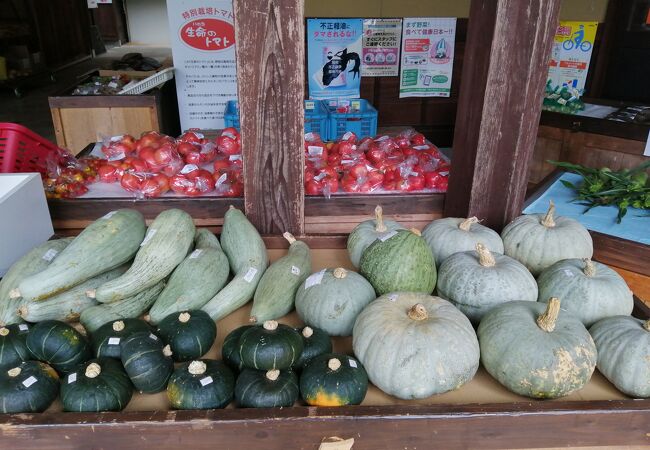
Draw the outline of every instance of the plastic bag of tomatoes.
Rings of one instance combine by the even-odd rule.
[[[88,192],[87,184],[88,185],[98,180],[98,169],[105,160],[88,157],[82,159],[78,159],[68,152],[62,149],[58,149],[57,151],[49,155],[46,160],[47,174],[43,180],[43,184],[45,192],[47,198],[55,199],[60,198],[71,198],[78,197]]]

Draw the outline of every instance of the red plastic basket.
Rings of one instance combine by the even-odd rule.
[[[12,123],[4,123],[0,122],[0,173],[11,173],[38,172],[45,176],[47,172],[47,161],[48,155],[56,154],[58,146],[50,141],[40,136],[23,126]]]

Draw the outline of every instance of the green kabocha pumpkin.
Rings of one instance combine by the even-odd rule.
[[[27,346],[34,358],[46,362],[56,369],[60,373],[66,373],[76,368],[76,366],[86,361],[91,358],[91,348],[86,338],[71,326],[64,322],[52,320],[41,322],[33,326],[26,340]]]
[[[0,412],[5,413],[32,413],[45,411],[58,396],[59,388],[59,378],[55,370],[47,364],[39,361],[26,361],[8,370],[0,370]]]
[[[21,362],[29,360],[31,356],[26,343],[26,338],[29,331],[29,325],[25,324],[12,324],[0,328],[0,371],[18,366]]]
[[[92,334],[92,341],[94,354],[96,358],[110,358],[121,359],[121,341],[132,334],[139,332],[150,332],[152,328],[144,321],[139,319],[127,318],[106,323]]]
[[[353,345],[354,353],[362,363],[372,383],[385,392],[401,399],[423,398],[458,388],[473,378],[478,368],[480,351],[476,335],[470,321],[456,308],[446,300],[420,293],[401,292],[385,295],[370,303],[358,317],[353,330]]]
[[[124,409],[132,397],[133,387],[120,362],[111,358],[94,359],[87,362],[77,370],[68,374],[62,379],[61,398],[65,411],[78,412],[120,411]]]
[[[216,324],[205,311],[199,310],[192,310],[179,313],[173,313],[169,315],[160,322],[158,326],[158,333],[170,346],[173,353],[173,357],[175,361],[186,361],[199,358],[209,351],[215,340],[217,331]]]
[[[380,205],[375,208],[375,219],[362,222],[353,229],[348,238],[347,243],[348,254],[354,267],[358,268],[360,264],[362,254],[375,240],[380,238],[393,231],[405,229],[402,225],[395,221],[383,219],[383,211]]]
[[[618,389],[627,395],[637,398],[650,398],[650,321],[645,321],[629,316],[616,316],[602,319],[592,326],[589,331],[595,342],[597,350],[597,369]]]
[[[300,331],[303,341],[303,350],[298,359],[294,364],[294,368],[301,369],[312,359],[320,355],[332,352],[332,343],[328,334],[322,330],[306,326]]]
[[[562,298],[562,308],[576,315],[587,327],[604,318],[619,315],[630,315],[634,305],[633,295],[623,278],[613,270],[605,265],[586,259],[568,259],[557,262],[542,272],[538,278],[539,294],[539,301],[547,301],[552,297]]]
[[[422,231],[422,235],[431,249],[438,268],[447,258],[456,253],[460,252],[473,251],[478,243],[482,243],[487,249],[493,253],[503,254],[504,248],[501,238],[495,231],[485,226],[481,225],[476,217],[468,218],[443,218],[435,220],[428,224]]]
[[[270,408],[273,407],[286,407],[293,406],[299,397],[299,388],[298,379],[294,372],[289,369],[285,370],[276,370],[262,371],[251,369],[243,369],[237,379],[235,387],[235,399],[237,404],[241,407]]]
[[[300,376],[300,390],[303,400],[308,404],[314,406],[333,406],[358,405],[364,400],[368,387],[368,377],[364,368],[357,360],[346,355],[329,353],[318,356],[308,362]]]
[[[536,278],[542,271],[560,260],[576,258],[591,258],[593,253],[593,243],[590,235],[586,228],[576,220],[564,217],[554,217],[555,207],[552,201],[546,214],[533,214],[519,216],[506,226],[501,233],[504,245],[505,254],[516,259],[527,267]]]
[[[260,370],[288,369],[298,360],[303,350],[303,341],[301,335],[291,327],[274,321],[267,321],[261,326],[256,326],[244,331],[239,340],[239,349],[241,362],[244,367]]]
[[[144,332],[137,332],[121,341],[121,361],[130,380],[138,391],[144,393],[155,393],[164,390],[174,369],[173,359],[171,357],[172,352],[169,345],[165,346],[160,338],[152,333]]]
[[[167,394],[171,407],[175,409],[212,409],[223,408],[231,402],[234,394],[235,378],[231,370],[222,361],[206,360],[196,360],[180,365],[173,373],[167,386]]]
[[[360,272],[371,284],[378,295],[394,292],[418,292],[430,294],[436,285],[436,265],[430,249],[418,230],[412,229],[391,232],[373,242],[362,255],[360,266]]]
[[[364,277],[355,272],[340,268],[326,269],[311,275],[298,290],[295,301],[296,311],[304,322],[312,327],[321,329],[331,336],[347,336],[351,335],[356,318],[363,308],[376,297],[374,288]]]
[[[568,395],[583,388],[590,379],[596,364],[596,348],[590,335],[578,318],[572,314],[564,311],[560,314],[560,300],[553,298],[548,303],[517,301],[497,306],[484,316],[477,331],[481,348],[481,361],[486,370],[498,381],[512,392],[532,398],[556,398]]]
[[[240,354],[239,340],[242,334],[248,329],[253,327],[253,325],[246,325],[239,327],[229,333],[225,338],[222,347],[222,359],[231,369],[237,373],[243,368],[239,352]]]
[[[437,292],[439,296],[449,301],[468,317],[473,324],[478,324],[486,312],[496,305],[515,300],[532,301],[537,301],[537,283],[526,267],[514,259],[502,254],[493,254],[483,245],[478,243],[475,251],[462,252],[453,254],[441,265],[438,275]]]

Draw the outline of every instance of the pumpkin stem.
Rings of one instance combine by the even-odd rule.
[[[555,227],[554,215],[555,209],[555,205],[552,199],[549,203],[549,207],[547,212],[541,222],[542,225],[549,228]]]
[[[479,264],[484,267],[495,267],[496,263],[495,259],[491,252],[481,243],[476,243],[476,250],[479,256]]]
[[[583,270],[583,273],[588,277],[594,277],[596,274],[596,268],[591,259],[589,258],[584,258],[583,260],[585,264],[585,266]]]
[[[113,322],[112,327],[113,330],[117,332],[123,331],[125,327],[125,325],[123,321],[120,320],[118,321]]]
[[[328,368],[332,371],[337,371],[341,366],[341,361],[337,358],[330,358],[328,362]]]
[[[17,311],[18,315],[22,317],[24,319],[27,315],[29,311],[28,305],[27,304],[23,304],[25,305],[20,306]]]
[[[237,209],[233,206],[233,205],[229,205],[229,210]]]
[[[428,314],[426,308],[421,303],[417,303],[412,306],[409,310],[407,314],[409,318],[416,321],[420,321],[424,320],[428,318]]]
[[[88,298],[95,299],[96,297],[96,289],[86,290],[85,294]]]
[[[20,367],[16,367],[9,370],[8,370],[7,374],[11,377],[16,377],[21,374],[22,369]]]
[[[3,327],[1,328],[0,329],[0,336],[7,336],[10,332],[9,328]]]
[[[101,372],[101,367],[99,364],[95,363],[90,363],[86,368],[85,372],[85,376],[89,378],[96,378]]]
[[[560,310],[560,301],[557,297],[552,297],[549,301],[546,309],[544,313],[537,318],[537,325],[543,330],[550,333],[554,331],[556,323]]]
[[[466,232],[470,230],[472,224],[480,223],[477,217],[471,217],[466,219],[459,224],[459,229]]]
[[[375,231],[379,233],[382,233],[387,231],[387,227],[385,225],[383,221],[383,210],[381,206],[377,205],[375,209],[375,223],[376,221]]]
[[[285,232],[284,234],[283,232],[283,237],[290,243],[288,244],[292,244],[297,241],[296,240],[294,236],[290,233],[289,232]]]
[[[146,314],[143,318],[143,320],[147,322],[148,323],[152,322],[151,321],[151,317],[150,314]]]
[[[10,300],[11,299],[16,299],[21,297],[21,294],[18,288],[13,288],[9,293]]]
[[[266,373],[265,377],[271,381],[276,381],[278,378],[280,374],[280,370],[274,369],[275,370],[270,370],[266,372]]]
[[[338,279],[342,279],[346,277],[347,275],[347,270],[343,268],[339,267],[339,268],[334,269],[333,274],[334,277]]]
[[[415,228],[412,228],[408,231],[410,231],[414,234],[418,236],[421,236],[421,234],[420,230],[419,230]]]
[[[178,318],[179,322],[183,323],[187,323],[190,320],[191,316],[189,313],[190,312],[182,312],[179,316]]]
[[[257,323],[257,318],[256,316],[253,316],[249,317],[249,323]]]
[[[277,329],[278,327],[278,322],[274,320],[268,320],[263,323],[263,328],[269,331],[273,331]]]
[[[188,372],[193,375],[199,375],[204,374],[207,368],[206,364],[202,361],[195,360],[190,363],[188,367]]]
[[[166,345],[163,349],[162,351],[163,355],[168,357],[172,356],[173,353],[171,349],[170,345]]]
[[[646,331],[650,331],[650,319],[648,320],[643,323],[643,327]]]
[[[305,327],[304,327],[302,331],[302,335],[306,338],[310,338],[313,334],[313,330],[311,327],[307,326]]]

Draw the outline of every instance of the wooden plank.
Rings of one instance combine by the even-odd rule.
[[[438,214],[442,212],[446,194],[387,194],[385,195],[349,195],[333,196],[328,199],[321,196],[305,196],[305,217],[322,216],[364,215],[373,216],[375,205],[381,205],[386,215],[390,216],[398,214]]]
[[[303,107],[304,51],[303,0],[234,0],[236,29],[238,89],[244,169],[245,210],[248,217],[262,233],[275,234],[287,231],[300,235],[304,232],[304,163],[303,140],[304,114]]]
[[[650,246],[640,243],[596,232],[590,231],[594,245],[594,259],[600,262],[644,275],[650,276]]]
[[[67,108],[96,108],[119,107],[155,107],[156,103],[156,96],[160,94],[158,89],[147,94],[133,95],[102,95],[76,96],[64,95],[49,97],[48,99],[50,107]]]
[[[523,8],[520,2],[513,0],[473,0],[471,4],[465,57],[454,138],[454,157],[445,207],[445,216],[479,216],[487,226],[499,229],[519,214],[525,197],[527,169],[533,150],[538,128],[543,90],[546,79],[551,47],[557,24],[560,0],[530,0]]]
[[[543,111],[541,115],[540,122],[542,125],[560,128],[577,132],[579,131],[607,136],[615,137],[643,142],[647,139],[648,131],[650,129],[649,125],[621,122],[585,116],[578,116],[574,115],[548,111]],[[624,106],[623,102],[620,102],[619,107]],[[604,103],[599,101],[596,103]]]
[[[64,148],[67,148],[65,139],[65,135],[63,131],[63,128],[61,116],[59,108],[51,108],[51,114],[55,133],[57,145]]]

